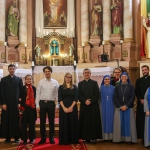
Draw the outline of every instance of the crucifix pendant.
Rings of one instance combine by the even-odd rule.
[[[125,96],[124,98],[123,96],[123,102],[124,100]]]
[[[107,99],[108,101],[108,97],[107,95]]]

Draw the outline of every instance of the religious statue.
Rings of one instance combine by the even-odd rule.
[[[149,43],[150,39],[150,14],[148,14],[148,20],[146,23],[144,18],[143,20],[143,26],[146,28],[147,32],[147,41],[146,42],[147,46],[147,50],[146,54],[147,52],[147,57],[150,58],[150,41]],[[145,48],[145,50],[146,50],[146,49]]]
[[[73,53],[74,47],[72,43],[69,47],[69,56],[72,57],[73,55]]]
[[[18,34],[18,27],[20,15],[19,10],[17,4],[17,0],[13,0],[12,4],[9,8],[8,17],[8,28],[10,31],[10,35],[13,36],[17,36]]]
[[[35,50],[36,50],[37,57],[38,56],[42,55],[41,54],[41,48],[39,44],[38,43],[34,49]]]
[[[112,20],[113,34],[119,34],[123,31],[121,31],[122,29],[122,25],[123,11],[123,5],[121,0],[115,0],[115,3],[111,6],[112,14]]]
[[[58,18],[57,14],[57,10],[60,3],[60,0],[49,0],[50,12],[51,17],[51,21],[56,22],[57,20],[57,16]]]
[[[102,9],[101,5],[98,4],[97,0],[95,0],[95,2],[92,12],[92,17],[93,31],[92,35],[99,35],[99,33],[98,29],[101,25],[102,24],[102,20],[101,15]]]
[[[62,13],[60,15],[60,21],[61,25],[66,25],[67,23],[67,19],[66,15],[64,11],[62,11]]]
[[[58,41],[54,39],[50,44],[50,55],[59,55],[59,45]]]

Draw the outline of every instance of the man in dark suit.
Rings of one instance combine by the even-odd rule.
[[[79,138],[85,140],[86,143],[93,142],[91,143],[96,143],[96,139],[101,139],[102,137],[102,131],[100,114],[99,105],[98,100],[99,102],[99,88],[97,82],[91,79],[90,80],[91,72],[89,69],[84,69],[83,73],[84,79],[83,81],[79,82],[78,88],[78,92],[80,104],[80,108],[79,123]]]
[[[14,75],[15,71],[15,66],[12,64],[11,63],[8,67],[8,69],[9,75],[1,79],[1,99],[0,97],[2,108],[1,125],[1,133],[3,138],[6,138],[5,142],[7,143],[11,141],[11,137],[14,137],[16,143],[19,143],[18,137],[19,139],[18,114],[18,101],[20,97],[19,98],[20,91],[22,87],[23,86],[22,81],[19,77],[17,77]]]

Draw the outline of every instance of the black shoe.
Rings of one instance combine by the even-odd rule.
[[[16,139],[14,142],[17,144],[21,143],[20,142],[20,140]]]
[[[128,142],[129,146],[130,145],[134,144],[132,142]]]
[[[3,142],[6,143],[10,143],[12,141],[9,139],[7,139]]]
[[[94,138],[91,142],[92,144],[96,144],[97,142],[96,138],[95,140]]]
[[[144,141],[142,140],[141,139],[140,145],[144,145]]]
[[[40,144],[46,143],[46,139],[42,139],[37,143]]]
[[[51,138],[50,141],[51,144],[55,144],[54,138]]]
[[[89,140],[85,140],[84,143],[87,144],[92,142]]]
[[[26,145],[27,143],[27,141],[23,141],[23,143],[21,144]]]

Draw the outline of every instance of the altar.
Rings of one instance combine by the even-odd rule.
[[[68,72],[72,74],[73,78],[73,83],[77,85],[80,80],[81,82],[84,78],[83,77],[83,70],[86,68],[76,68],[76,70],[74,70],[74,66],[51,66],[53,71],[52,74],[52,78],[53,78],[58,81],[59,85],[63,84],[65,74]],[[34,69],[16,69],[15,75],[23,79],[24,82],[24,77],[28,74],[33,74],[34,86],[38,87],[37,86],[39,81],[44,78],[44,75],[43,70],[44,66],[34,66]],[[108,74],[109,75],[113,74],[113,67],[103,67],[99,68],[89,68],[91,71],[91,79],[95,80],[97,81],[99,86],[100,86],[102,80],[104,75]]]

